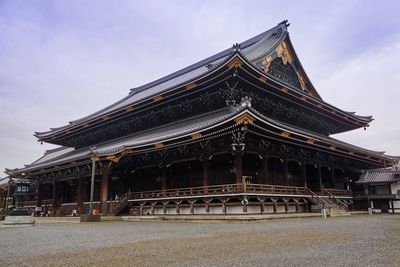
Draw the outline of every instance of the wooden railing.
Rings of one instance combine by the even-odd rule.
[[[351,191],[340,189],[324,189],[322,193],[325,195],[332,195],[336,197],[339,196],[352,196],[352,195]]]
[[[309,189],[307,188],[305,188],[308,194],[309,195],[311,196],[311,200],[316,204],[318,204],[322,206],[322,208],[331,208],[332,206],[332,204],[325,200],[315,193]]]
[[[206,186],[200,187],[196,187],[173,189],[161,190],[155,191],[151,191],[137,192],[129,193],[129,198],[132,199],[156,198],[162,198],[181,197],[190,196],[205,195],[226,194],[233,193],[242,192],[242,184],[226,184],[224,185]]]
[[[308,195],[308,193],[305,187],[285,186],[275,185],[255,184],[250,184],[246,185],[246,192],[261,193],[279,194],[292,195]]]
[[[248,192],[249,193],[279,194],[286,195],[309,195],[309,194],[305,187],[285,186],[275,185],[253,184],[247,184],[244,186],[240,183],[236,184],[214,185],[213,186],[184,188],[163,190],[138,192],[128,193],[129,199],[140,199],[163,198],[185,197],[205,195],[227,194]]]
[[[330,200],[332,201],[342,209],[346,211],[348,210],[348,204],[343,201],[339,199],[329,191],[328,190],[324,190],[325,194],[327,194]]]

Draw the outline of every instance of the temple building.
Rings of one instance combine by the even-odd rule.
[[[396,163],[391,167],[368,170],[364,171],[357,183],[364,186],[368,197],[369,206],[372,212],[383,213],[400,213],[400,159],[398,159]]]
[[[126,97],[92,114],[63,126],[35,134],[38,141],[59,145],[59,147],[45,152],[41,158],[21,169],[5,169],[9,177],[34,179],[37,197],[26,205],[42,207],[57,215],[88,212],[91,172],[95,174],[94,196],[95,206],[102,214],[219,214],[297,212],[312,211],[322,207],[343,210],[367,207],[367,198],[363,186],[356,183],[362,171],[393,165],[393,159],[380,152],[368,150],[334,139],[330,135],[368,127],[372,120],[372,116],[362,116],[342,110],[324,101],[314,87],[302,66],[289,37],[287,20],[250,39],[167,76],[131,90]]]

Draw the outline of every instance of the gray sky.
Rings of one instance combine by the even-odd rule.
[[[130,89],[161,77],[265,31],[286,18],[291,24],[288,31],[305,70],[316,88],[325,101],[347,111],[355,111],[361,115],[373,115],[375,119],[366,131],[362,129],[334,136],[339,139],[373,150],[385,151],[389,154],[400,155],[400,125],[398,118],[400,95],[400,36],[399,1],[199,1],[86,1],[82,0],[36,1],[1,0],[0,5],[0,169],[22,167],[40,157],[46,149],[55,147],[47,144],[40,145],[32,135],[34,131],[44,131],[52,127],[57,127],[89,114],[127,95]]]

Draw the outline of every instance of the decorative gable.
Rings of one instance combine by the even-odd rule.
[[[273,50],[269,54],[258,60],[254,64],[272,77],[288,85],[304,92],[312,96],[318,95],[314,92],[312,85],[308,84],[305,74],[301,67],[300,63],[295,55],[294,51],[291,48],[286,38]]]

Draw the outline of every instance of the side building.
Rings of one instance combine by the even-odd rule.
[[[347,209],[361,204],[354,203],[353,192],[363,192],[363,187],[355,183],[363,170],[383,167],[392,164],[392,159],[382,153],[365,149],[334,139],[330,135],[368,126],[373,118],[341,110],[323,100],[304,71],[289,37],[287,20],[263,33],[192,65],[153,82],[131,90],[128,96],[107,107],[83,118],[46,132],[35,132],[38,141],[59,145],[60,147],[46,152],[40,159],[22,168],[5,170],[11,178],[28,177],[34,180],[38,194],[32,205],[51,209],[52,214],[71,214],[73,209],[80,213],[88,212],[91,171],[95,172],[94,200],[101,213],[162,214],[217,214],[309,211],[316,207]],[[367,200],[358,198],[360,203]]]
[[[400,213],[400,160],[396,164],[391,167],[369,170],[365,171],[357,182],[358,184],[363,185],[368,196],[368,200],[369,206],[373,212],[384,213]]]

